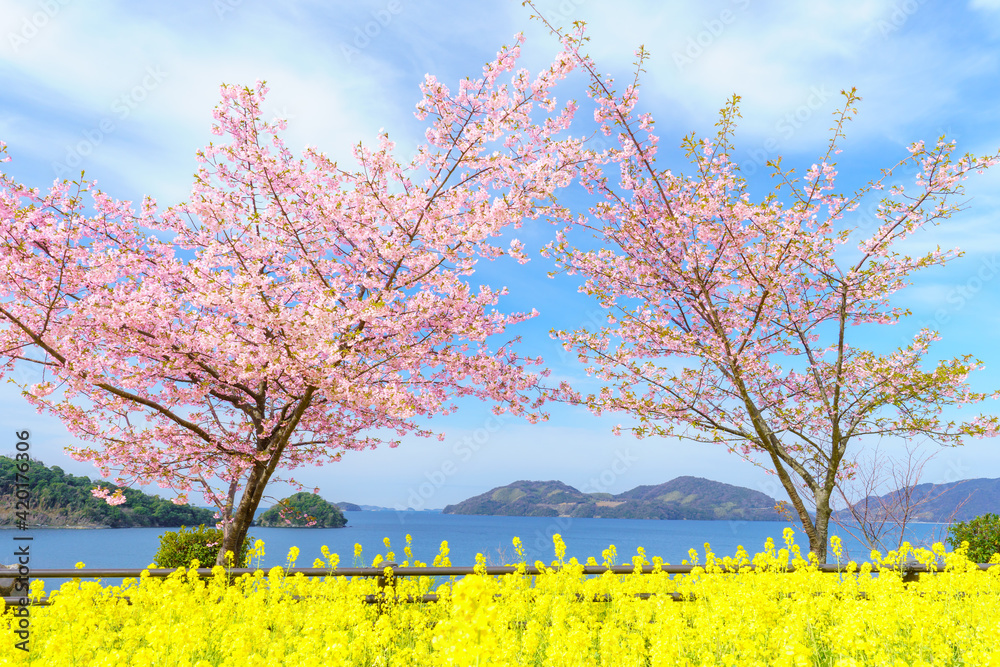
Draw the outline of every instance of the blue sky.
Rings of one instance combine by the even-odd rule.
[[[0,0],[0,136],[14,160],[3,168],[28,184],[44,188],[83,169],[114,197],[138,201],[146,193],[165,206],[187,199],[197,150],[211,140],[211,114],[221,82],[243,84],[266,78],[271,88],[268,112],[288,118],[287,144],[296,151],[309,144],[348,164],[351,146],[387,130],[405,158],[421,139],[423,127],[412,115],[425,72],[450,84],[475,74],[519,30],[527,35],[524,64],[535,72],[556,52],[556,44],[515,0],[440,1],[267,2],[251,0],[144,2]],[[1000,0],[957,2],[865,0],[842,2],[551,0],[538,5],[555,23],[588,22],[591,52],[602,69],[626,80],[639,43],[650,52],[639,110],[653,112],[661,140],[661,166],[684,171],[679,139],[687,133],[712,134],[718,110],[734,92],[742,97],[735,155],[758,198],[770,187],[763,163],[778,155],[801,172],[823,154],[841,89],[856,86],[863,99],[839,158],[842,189],[859,187],[902,156],[908,143],[947,134],[962,152],[993,153],[1000,147]],[[671,440],[611,436],[617,416],[594,417],[584,410],[555,405],[550,422],[536,425],[510,418],[496,423],[485,404],[463,403],[458,414],[430,422],[446,440],[407,439],[399,448],[347,454],[339,464],[299,471],[295,477],[329,499],[393,506],[439,507],[519,479],[557,479],[587,491],[617,492],[686,475],[702,476],[784,497],[774,478],[719,448]],[[910,240],[907,250],[959,246],[967,254],[947,267],[922,274],[895,301],[915,313],[898,326],[863,333],[876,350],[905,343],[923,325],[940,330],[939,357],[972,352],[987,364],[971,381],[977,390],[1000,388],[996,277],[1000,272],[1000,169],[967,182],[968,210]],[[596,306],[576,293],[572,278],[547,279],[551,265],[536,250],[552,237],[555,228],[541,221],[516,233],[535,254],[528,266],[496,264],[484,268],[478,279],[512,290],[500,306],[508,311],[538,308],[542,316],[510,331],[524,338],[523,352],[543,355],[554,373],[585,389],[593,387],[578,364],[547,337],[551,327],[573,328],[599,317]],[[70,459],[62,449],[72,441],[59,421],[34,413],[9,384],[0,388],[0,418],[13,450],[14,430],[31,429],[33,454],[48,464],[95,478],[96,468]],[[924,481],[943,482],[972,477],[1000,477],[1000,443],[986,440],[939,452],[925,469]],[[581,118],[591,115],[579,79],[564,94],[582,101]]]

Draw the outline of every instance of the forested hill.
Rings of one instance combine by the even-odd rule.
[[[968,521],[978,516],[989,513],[1000,514],[1000,478],[977,478],[942,484],[923,483],[913,486],[910,490],[908,501],[905,494],[899,490],[877,497],[871,496],[855,504],[856,508],[863,514],[866,502],[871,513],[878,514],[880,508],[890,508],[908,503],[912,509],[910,521],[941,523],[949,523],[953,521]],[[846,519],[849,515],[846,509],[837,514]]]
[[[28,527],[161,527],[211,525],[216,523],[211,510],[185,505],[178,505],[154,495],[148,495],[136,489],[122,489],[127,499],[123,505],[112,506],[100,499],[93,497],[90,492],[97,484],[114,490],[118,489],[117,485],[65,473],[59,466],[47,467],[39,461],[30,461],[28,473],[30,496]],[[16,465],[22,462],[0,455],[0,526],[13,526],[17,522],[15,493],[17,478]]]
[[[283,499],[259,516],[254,525],[265,527],[305,527],[309,526],[319,528],[338,528],[343,527],[347,524],[347,520],[338,506],[325,500],[318,495],[306,492],[299,492],[287,498]]]
[[[518,481],[444,508],[443,513],[515,516],[554,516],[645,519],[734,520],[783,520],[775,508],[776,500],[758,491],[686,475],[656,486],[641,486],[617,495],[606,493],[584,493],[559,481]]]

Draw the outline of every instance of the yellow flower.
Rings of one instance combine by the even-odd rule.
[[[536,577],[522,573],[500,576],[471,575],[436,585],[432,577],[392,577],[388,583],[400,597],[438,593],[435,604],[364,603],[376,589],[374,578],[334,576],[289,578],[281,566],[230,581],[223,567],[214,567],[209,581],[183,571],[162,579],[147,573],[111,588],[94,581],[68,581],[49,594],[56,604],[31,608],[31,664],[241,666],[284,664],[313,667],[389,664],[412,665],[677,665],[938,665],[942,655],[956,655],[964,665],[1000,665],[995,608],[1000,592],[1000,566],[985,572],[971,566],[961,552],[944,552],[947,568],[904,587],[897,576],[877,576],[870,563],[850,563],[840,576],[821,572],[813,564],[786,574],[782,559],[799,552],[792,540],[780,556],[772,548],[751,558],[759,569],[732,574],[697,567],[690,575],[644,574],[584,576],[576,559]],[[3,612],[7,623],[0,622],[0,664],[26,664],[24,652],[16,648],[19,619],[14,605]],[[751,562],[744,549],[719,559],[706,544],[706,560],[728,564]],[[909,549],[920,563],[935,559],[936,550]],[[34,580],[31,595],[44,595],[44,582]],[[616,557],[613,544],[603,554],[607,562]],[[674,593],[696,601],[673,602]],[[613,604],[590,603],[596,596]],[[634,562],[646,559],[640,547]],[[323,551],[332,563],[340,556]],[[447,558],[447,542],[438,558]]]
[[[835,535],[830,538],[831,547],[839,564],[839,562],[843,554],[841,538]]]
[[[555,550],[556,560],[560,563],[562,563],[564,559],[566,550],[566,546],[562,539],[560,534],[553,534],[553,541]]]
[[[356,543],[354,549],[354,566],[358,567],[360,566],[364,567],[364,562],[362,558],[362,546],[360,543]]]

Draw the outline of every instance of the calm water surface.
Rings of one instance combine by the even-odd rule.
[[[266,553],[262,564],[266,567],[284,564],[291,546],[301,549],[297,565],[309,567],[325,545],[340,556],[341,567],[354,565],[354,544],[361,543],[363,564],[370,564],[374,555],[387,553],[382,539],[389,538],[398,562],[404,560],[405,534],[412,534],[414,558],[430,564],[443,541],[447,540],[453,565],[474,565],[476,553],[483,553],[492,564],[517,562],[511,540],[516,536],[522,540],[529,563],[539,559],[549,563],[554,557],[552,534],[560,533],[567,546],[566,558],[575,557],[582,562],[592,555],[601,563],[601,552],[614,543],[620,562],[628,562],[641,545],[648,559],[658,556],[675,565],[688,558],[688,551],[693,548],[703,555],[706,541],[717,556],[732,556],[740,544],[751,554],[763,550],[766,539],[771,536],[779,549],[784,545],[782,535],[786,526],[796,530],[795,540],[808,552],[808,539],[794,524],[779,522],[637,520],[617,519],[516,517],[449,515],[426,512],[363,511],[345,513],[349,526],[339,529],[277,528],[251,528],[251,536],[265,541]],[[70,568],[80,561],[88,567],[144,568],[151,564],[165,528],[133,528],[129,529],[37,529],[25,531],[0,530],[0,540],[7,541],[6,553],[14,553],[14,536],[31,536],[31,568]],[[915,544],[945,539],[946,524],[916,524],[907,531],[907,538]],[[867,561],[869,550],[834,526],[830,534],[841,534],[851,559]],[[11,562],[13,557],[0,557],[0,562]]]

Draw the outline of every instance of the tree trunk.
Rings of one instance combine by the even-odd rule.
[[[816,494],[816,515],[814,524],[815,528],[814,535],[810,536],[810,550],[818,557],[820,565],[827,562],[827,554],[829,523],[832,512],[830,502],[831,494],[831,490],[824,489]]]
[[[257,488],[260,470],[263,466],[256,464],[250,475],[235,513],[232,517],[223,517],[223,540],[216,558],[216,565],[226,565],[225,554],[231,551],[234,556],[233,567],[242,567],[243,563],[238,558],[256,510],[256,504],[251,508],[249,502]]]
[[[815,498],[817,509],[815,522],[810,515],[792,479],[773,450],[768,450],[770,455],[777,475],[799,517],[800,523],[809,540],[810,551],[816,554],[821,564],[826,562],[828,525],[831,512],[829,503],[830,491],[816,491]]]
[[[232,550],[234,556],[234,567],[242,567],[243,563],[239,562],[238,558],[249,529],[263,496],[264,491],[280,457],[281,448],[271,458],[267,463],[256,462],[245,485],[242,497],[231,522],[225,522],[223,541],[216,559],[216,564],[225,566],[225,553]]]
[[[226,551],[233,551],[234,559],[238,557],[266,487],[277,467],[289,440],[307,408],[311,405],[316,388],[311,386],[306,389],[291,415],[269,435],[265,436],[258,430],[257,452],[262,454],[270,449],[270,455],[266,462],[255,459],[239,505],[231,522],[225,520],[230,517],[224,517],[224,538],[215,564],[224,565]],[[233,561],[238,568],[244,564]]]

